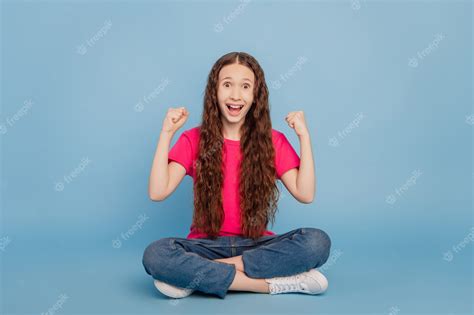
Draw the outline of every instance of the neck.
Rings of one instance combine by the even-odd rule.
[[[240,128],[243,123],[244,122],[242,122],[238,124],[229,124],[228,122],[224,121],[223,124],[223,136],[225,139],[234,140],[240,140]]]

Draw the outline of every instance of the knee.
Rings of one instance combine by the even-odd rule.
[[[172,238],[163,238],[153,242],[149,245],[146,248],[143,255],[142,262],[146,272],[152,276],[156,279],[160,278],[160,275],[165,274],[171,250],[172,250]]]
[[[321,266],[328,260],[330,252],[331,244],[331,240],[328,234],[324,231],[320,229],[314,228],[303,228],[303,232],[307,239],[308,245],[307,243],[307,248],[309,251],[309,255],[312,261],[316,261],[317,267]]]

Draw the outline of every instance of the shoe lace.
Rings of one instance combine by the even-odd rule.
[[[293,275],[295,276],[281,277],[273,278],[272,285],[270,285],[270,289],[271,293],[278,293],[289,292],[298,290],[302,289],[300,285],[301,281],[301,275]]]

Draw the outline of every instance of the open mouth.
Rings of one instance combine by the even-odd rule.
[[[233,115],[238,115],[244,106],[245,105],[240,105],[226,104],[226,105],[228,109],[232,116]]]

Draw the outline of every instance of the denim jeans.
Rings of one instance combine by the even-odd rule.
[[[224,298],[236,274],[235,265],[212,260],[242,255],[244,267],[244,273],[251,278],[263,279],[294,275],[323,265],[327,260],[330,254],[331,240],[323,230],[307,227],[293,230],[284,234],[263,236],[256,240],[237,236],[221,236],[215,239],[201,238],[192,239],[167,237],[153,242],[145,249],[142,262],[146,272],[154,278],[175,286],[192,289]]]

